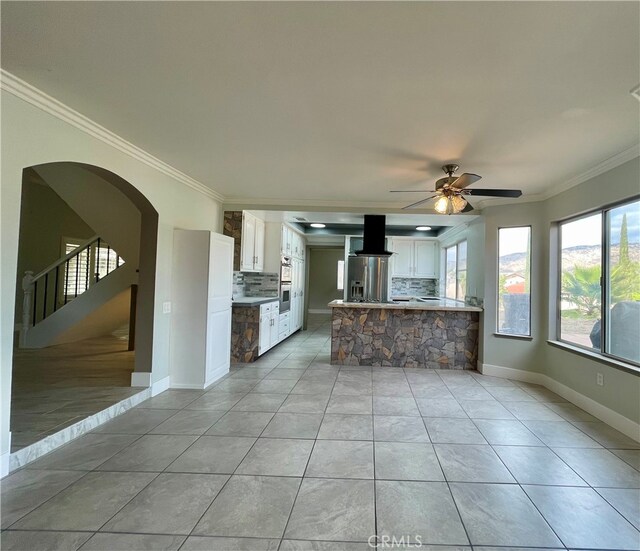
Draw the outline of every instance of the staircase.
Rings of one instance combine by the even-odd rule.
[[[132,281],[136,280],[135,267],[125,263],[123,258],[99,236],[94,236],[71,251],[35,276],[30,270],[26,272],[22,282],[24,295],[19,344],[20,348],[38,348],[85,339],[106,334],[121,326],[129,321]]]

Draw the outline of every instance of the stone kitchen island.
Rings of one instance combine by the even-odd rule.
[[[337,365],[382,366],[441,369],[476,369],[477,365],[480,315],[483,308],[466,305],[458,301],[447,299],[433,299],[383,303],[346,302],[342,300],[335,300],[328,304],[332,311],[331,350],[331,363]]]

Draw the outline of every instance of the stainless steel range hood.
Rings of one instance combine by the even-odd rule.
[[[364,215],[363,249],[354,253],[358,256],[389,256],[393,253],[385,250],[385,223],[386,219],[385,215]]]

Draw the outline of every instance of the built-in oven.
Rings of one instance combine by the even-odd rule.
[[[279,312],[281,314],[290,310],[291,296],[291,282],[281,282],[280,287],[280,308]]]
[[[281,263],[280,281],[284,283],[292,283],[292,262],[290,257],[286,256],[282,256]]]
[[[282,256],[281,261],[280,284],[280,313],[288,312],[290,310],[292,275],[292,262],[290,257],[286,256]]]

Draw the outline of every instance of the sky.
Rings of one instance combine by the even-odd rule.
[[[525,253],[527,249],[527,244],[529,239],[530,227],[517,227],[515,228],[501,228],[499,231],[499,256],[503,256],[515,253]]]
[[[601,214],[596,214],[591,216],[577,220],[572,223],[563,225],[562,228],[562,247],[567,248],[582,245],[596,245],[601,243]],[[629,243],[640,243],[640,202],[633,203],[612,209],[609,215],[611,227],[610,232],[612,244],[618,244],[620,240],[620,236],[623,214],[627,213],[627,222]]]

